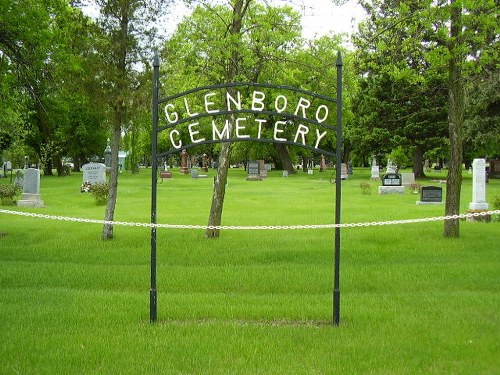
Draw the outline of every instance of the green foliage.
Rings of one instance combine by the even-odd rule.
[[[493,210],[500,210],[500,195],[494,195],[492,201],[491,205]],[[500,222],[500,214],[493,214],[492,217],[492,221],[495,221]]]
[[[362,191],[362,194],[366,195],[370,195],[371,193],[371,184],[367,182],[361,182],[360,185],[359,185]]]
[[[408,148],[398,147],[394,149],[393,149],[391,153],[387,156],[387,159],[389,159],[396,165],[400,168],[404,168],[409,167],[412,165],[411,154],[410,150]]]
[[[0,184],[0,198],[2,205],[11,205],[15,204],[15,199],[21,192],[21,188],[18,186],[7,184]]]
[[[109,195],[109,185],[108,181],[103,183],[97,183],[92,185],[91,184],[90,191],[95,199],[96,206],[97,205],[105,205],[107,202]]]

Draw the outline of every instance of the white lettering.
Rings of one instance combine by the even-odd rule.
[[[252,105],[251,109],[255,111],[260,111],[264,110],[265,107],[264,102],[265,98],[265,94],[263,92],[257,91],[253,91],[252,104]]]
[[[234,104],[237,110],[241,110],[242,109],[241,98],[241,94],[238,90],[237,93],[237,99],[235,100],[228,91],[226,96],[227,100],[227,110],[229,111],[233,110],[231,108],[231,102]]]
[[[276,121],[274,128],[274,140],[279,141],[287,141],[287,139],[285,138],[280,138],[278,137],[278,133],[284,133],[284,130],[277,127],[280,125],[286,125],[286,121]]]
[[[246,118],[237,118],[236,121],[235,126],[236,138],[250,138],[250,136],[249,135],[241,134],[240,136],[240,130],[242,130],[246,129],[245,125],[240,126],[240,121],[243,122],[247,120]]]
[[[298,124],[300,125],[298,126],[294,140],[294,142],[297,142],[299,137],[300,136],[301,136],[303,145],[306,145],[306,141],[305,136],[309,131],[309,128],[306,126],[302,124]]]
[[[211,101],[209,101],[209,98],[214,96],[217,94],[212,92],[210,93],[209,93],[204,96],[205,108],[206,112],[209,113],[216,113],[220,111],[217,109],[211,109],[209,108],[215,104],[215,103]]]
[[[262,127],[263,124],[268,122],[264,119],[255,119],[256,122],[258,122],[258,132],[257,139],[261,139]]]
[[[275,108],[278,113],[285,111],[288,103],[288,99],[283,95],[278,95],[275,100]],[[283,101],[283,106],[281,107],[279,107],[279,101]]]
[[[197,130],[192,129],[196,127],[200,124],[197,122],[189,124],[188,128],[190,137],[192,142],[195,143],[203,142],[205,139],[206,138],[202,138],[196,139],[193,137],[198,134],[199,134],[199,131]]]
[[[186,112],[190,118],[191,117],[198,115],[198,113],[191,113],[190,110],[189,105],[187,101],[187,98],[184,98],[184,101]]]
[[[170,103],[169,103],[165,105],[164,112],[167,120],[170,124],[174,123],[178,121],[178,116],[177,112],[173,111],[172,113],[169,113],[168,109],[171,108],[171,109],[175,109],[174,105]]]
[[[327,118],[329,114],[329,110],[327,106],[325,105],[320,105],[317,110],[316,113],[316,119],[318,123],[323,123]],[[324,116],[320,118],[319,115],[321,110],[324,110]]]
[[[227,119],[224,127],[220,133],[218,128],[217,128],[215,120],[212,120],[212,139],[214,140],[218,139],[220,140],[225,139],[229,139],[230,129],[230,123]]]
[[[315,144],[314,148],[318,149],[320,141],[325,135],[326,137],[327,131],[325,131],[322,133],[317,129],[316,128],[317,140]]]
[[[310,101],[302,97],[300,97],[299,101],[296,108],[294,115],[298,115],[300,109],[302,109],[302,116],[303,118],[307,118],[305,110],[310,107],[311,104]]]
[[[175,142],[174,137],[174,132],[176,136],[178,139],[180,134],[178,130],[174,129],[172,130],[171,130],[169,135],[171,143],[174,148],[179,149],[182,147],[182,142],[179,138],[179,142],[177,143]]]

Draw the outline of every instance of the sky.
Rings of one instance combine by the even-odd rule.
[[[357,30],[358,23],[364,19],[365,15],[364,11],[356,0],[347,0],[344,5],[338,6],[334,5],[332,0],[293,0],[288,3],[301,13],[302,17],[303,36],[310,39],[316,36],[323,36],[331,31],[335,33],[346,33],[351,34]],[[286,1],[273,1],[276,3],[283,3]]]
[[[309,39],[327,34],[331,31],[335,33],[346,33],[351,34],[356,31],[357,25],[365,16],[364,11],[357,0],[347,0],[343,5],[339,6],[335,5],[332,0],[267,0],[267,3],[274,6],[290,5],[299,12],[302,16],[303,36]],[[168,17],[167,35],[173,32],[176,26],[189,11],[183,4],[179,1]],[[95,9],[87,8],[83,12],[96,17]],[[227,0],[221,1],[223,3],[227,3]]]

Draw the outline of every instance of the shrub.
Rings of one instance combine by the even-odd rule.
[[[371,193],[371,184],[367,182],[361,182],[360,185],[361,191],[362,189],[362,194],[366,195],[370,195]]]
[[[1,204],[4,205],[13,205],[15,202],[15,198],[21,193],[21,189],[19,186],[15,185],[0,185],[0,196]]]
[[[500,195],[495,195],[493,198],[492,205],[492,209],[495,210],[500,210]],[[500,222],[500,214],[493,214],[492,217],[492,221],[499,222]]]
[[[109,193],[109,185],[108,181],[103,183],[97,183],[93,185],[91,185],[90,190],[90,191],[94,197],[97,205],[105,205],[108,199]]]

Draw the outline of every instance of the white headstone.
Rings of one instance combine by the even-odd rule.
[[[347,163],[341,163],[341,179],[343,179],[347,180],[349,176]]]
[[[396,165],[393,165],[392,161],[393,160],[389,159],[387,164],[387,168],[386,173],[396,173]]]
[[[408,186],[414,184],[415,184],[415,176],[413,172],[409,173],[401,173],[402,179],[402,185],[404,186]]]
[[[371,179],[378,180],[380,177],[380,173],[379,166],[377,165],[372,165],[371,170]]]
[[[474,159],[472,166],[473,166],[473,176],[472,197],[472,201],[469,206],[470,209],[482,210],[486,210],[490,207],[486,201],[486,163],[485,159]]]
[[[106,166],[101,163],[88,163],[84,165],[81,168],[83,172],[83,182],[89,182],[93,185],[99,183],[106,183]]]

